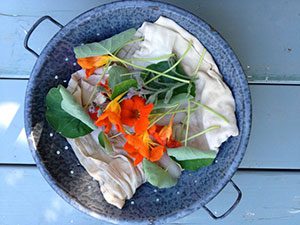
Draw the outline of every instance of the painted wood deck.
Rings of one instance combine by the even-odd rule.
[[[223,220],[214,221],[203,209],[171,224],[228,224],[232,225],[249,224],[261,225],[286,224],[300,224],[300,108],[300,31],[299,27],[300,17],[300,2],[296,0],[230,0],[226,1],[210,0],[191,0],[187,1],[169,0],[167,2],[174,4],[192,12],[212,25],[231,45],[241,62],[250,84],[253,104],[253,126],[248,149],[237,174],[233,178],[243,192],[243,199],[235,211]],[[0,47],[1,51],[0,62],[0,219],[0,225],[31,225],[42,224],[57,225],[66,224],[89,225],[98,224],[109,225],[90,217],[74,209],[58,196],[47,183],[37,169],[28,149],[23,124],[23,112],[26,83],[34,63],[36,59],[23,48],[23,40],[27,31],[38,18],[47,14],[64,24],[68,23],[71,19],[89,9],[110,1],[98,0],[42,0],[13,0],[0,2]],[[30,45],[39,52],[58,29],[52,24],[45,22],[34,32]],[[209,204],[210,208],[220,214],[229,207],[236,194],[229,185]]]

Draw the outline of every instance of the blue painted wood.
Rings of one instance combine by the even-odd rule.
[[[300,169],[300,160],[299,141],[300,135],[297,128],[300,127],[300,119],[299,115],[300,109],[300,103],[299,99],[300,93],[300,88],[296,86],[286,86],[250,85],[252,95],[253,107],[253,125],[248,148],[240,168],[281,168]],[[2,146],[0,153],[0,163],[10,163],[33,164],[34,162],[29,151],[23,130],[23,106],[24,96],[27,80],[0,80],[0,142]],[[12,95],[11,90],[15,90]],[[7,122],[8,127],[4,126]]]
[[[20,163],[33,163],[33,160],[30,154],[25,133],[24,126],[24,99],[27,80],[0,80],[0,141],[1,145],[0,150],[0,163],[13,163],[11,162]]]
[[[253,106],[253,116],[252,129],[249,144],[243,161],[242,162],[241,167],[254,168],[291,168],[295,169],[300,168],[300,134],[299,130],[300,124],[300,103],[299,99],[300,95],[300,86],[262,86],[252,85],[251,90]]]
[[[200,210],[190,215],[171,224],[216,224],[223,225],[228,224],[235,225],[251,225],[298,224],[300,220],[300,174],[296,172],[251,172],[239,171],[234,178],[235,182],[239,185],[243,192],[243,199],[238,207],[233,213],[223,220],[217,221],[213,221],[204,210]],[[23,225],[44,224],[53,225],[70,224],[83,225],[87,224],[92,225],[109,225],[90,217],[74,209],[63,200],[55,193],[41,176],[36,167],[16,167],[0,166],[0,225]],[[228,185],[220,195],[209,204],[210,208],[220,214],[232,203],[236,193]],[[251,180],[256,182],[249,182]]]
[[[177,5],[190,11],[204,19],[220,32],[233,48],[237,54],[248,76],[249,82],[269,83],[269,82],[292,83],[299,83],[300,79],[300,65],[298,61],[300,54],[299,48],[300,32],[298,28],[298,23],[300,16],[299,9],[300,5],[299,1],[291,0],[277,0],[275,5],[273,0],[265,0],[262,2],[258,0],[250,1],[229,0],[225,2],[221,2],[217,0],[205,1],[189,0],[191,1],[167,0],[167,2]],[[6,25],[0,27],[0,49],[2,50],[0,68],[0,77],[28,77],[35,61],[34,57],[25,51],[22,45],[22,41],[26,32],[31,26],[36,19],[48,13],[62,23],[65,24],[77,15],[91,8],[109,1],[85,0],[87,1],[72,1],[72,5],[68,0],[46,0],[42,3],[38,0],[27,1],[21,0],[13,0],[11,1],[4,1],[0,6],[0,23]],[[58,30],[52,25],[45,23],[41,27],[33,37],[31,44],[38,51],[42,49],[52,35]]]

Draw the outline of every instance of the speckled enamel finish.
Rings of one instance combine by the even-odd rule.
[[[29,81],[26,94],[25,121],[26,132],[34,159],[43,175],[52,187],[67,201],[80,210],[97,218],[116,223],[129,224],[141,224],[169,222],[189,214],[209,202],[227,183],[235,172],[245,152],[249,136],[251,124],[251,102],[249,88],[242,69],[232,50],[216,31],[204,22],[190,13],[176,7],[164,3],[144,1],[124,1],[105,5],[95,8],[77,17],[58,32],[43,50],[34,67]],[[92,179],[80,164],[66,140],[50,128],[45,119],[45,97],[50,88],[62,84],[66,85],[71,74],[78,69],[72,48],[80,44],[102,40],[131,27],[138,27],[145,21],[154,21],[161,15],[171,18],[200,40],[214,58],[226,82],[231,89],[236,102],[236,113],[240,135],[230,139],[222,145],[216,160],[213,165],[196,172],[184,172],[176,186],[169,189],[158,189],[148,184],[142,185],[131,200],[127,201],[125,207],[121,210],[105,202],[101,193],[97,182]]]

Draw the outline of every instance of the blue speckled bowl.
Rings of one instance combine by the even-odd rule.
[[[26,95],[25,118],[25,126],[33,156],[39,169],[49,183],[67,202],[86,213],[98,218],[112,222],[120,222],[130,224],[140,224],[168,222],[184,216],[200,208],[210,201],[227,183],[235,172],[245,152],[249,137],[251,121],[251,103],[248,85],[241,67],[236,57],[231,49],[218,33],[203,21],[188,12],[168,4],[156,2],[142,1],[123,1],[100,6],[93,9],[81,15],[62,28],[51,40],[43,50],[36,62],[29,81]],[[102,40],[131,27],[138,27],[145,21],[154,21],[161,15],[171,18],[199,39],[213,56],[226,82],[232,91],[236,102],[236,113],[240,135],[230,139],[222,145],[215,164],[196,172],[183,174],[175,187],[168,189],[157,190],[148,183],[139,188],[131,201],[128,201],[122,211],[106,203],[102,196],[97,182],[93,180],[79,163],[71,148],[65,139],[51,129],[45,119],[45,97],[50,88],[66,82],[74,71],[78,70],[72,48],[82,43],[87,43]]]

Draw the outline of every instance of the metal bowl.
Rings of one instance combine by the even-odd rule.
[[[140,224],[168,222],[187,215],[203,206],[214,218],[219,218],[212,214],[205,205],[223,189],[236,171],[245,152],[249,137],[251,124],[251,102],[248,84],[239,62],[230,47],[218,33],[202,20],[188,12],[171,5],[159,2],[143,1],[123,1],[104,5],[95,8],[82,14],[64,26],[48,16],[44,17],[37,21],[27,35],[24,46],[38,57],[29,80],[26,94],[25,117],[25,126],[27,135],[32,153],[38,167],[45,178],[56,191],[60,195],[69,203],[84,212],[102,220],[132,224]],[[215,161],[212,165],[195,172],[184,172],[176,186],[168,189],[157,189],[147,183],[140,187],[132,199],[127,202],[122,210],[110,205],[104,200],[97,182],[93,180],[79,163],[71,148],[63,137],[53,131],[45,119],[45,97],[50,88],[66,82],[74,71],[79,70],[73,52],[73,47],[82,44],[101,40],[132,27],[138,28],[145,21],[155,21],[161,15],[172,19],[200,40],[213,57],[232,92],[236,103],[236,115],[240,134],[236,137],[231,137],[222,145]],[[46,18],[61,27],[59,31],[49,42],[39,56],[28,45],[28,39],[35,28]],[[234,186],[240,193],[235,203],[222,217],[228,214],[236,205],[240,199],[241,193],[235,184]]]

